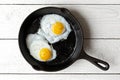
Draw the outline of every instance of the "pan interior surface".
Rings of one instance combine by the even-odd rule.
[[[74,49],[76,39],[75,41],[75,34],[73,30],[72,26],[71,24],[71,28],[72,30],[69,35],[67,39],[65,40],[60,41],[52,44],[53,47],[56,51],[57,56],[54,60],[46,62],[45,63],[45,64],[50,65],[55,65],[63,63],[70,57],[71,57]],[[37,32],[37,31],[40,27],[40,21],[42,17],[37,17],[39,18],[35,19],[31,25],[30,27],[29,25],[29,27],[26,32],[27,32],[26,36],[29,34],[33,34]]]

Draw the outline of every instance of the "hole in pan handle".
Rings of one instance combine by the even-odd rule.
[[[103,70],[108,70],[109,68],[109,64],[106,62],[102,60],[92,57],[87,54],[86,53],[83,49],[82,52],[79,58],[88,60],[89,61],[96,66]]]

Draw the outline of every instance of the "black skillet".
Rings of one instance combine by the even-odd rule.
[[[61,70],[69,66],[77,60],[80,59],[85,59],[89,61],[95,65],[96,66],[103,70],[108,70],[109,68],[109,64],[106,62],[92,57],[86,54],[83,49],[83,34],[80,23],[77,20],[68,10],[64,8],[50,7],[44,7],[46,8],[42,8],[35,11],[26,18],[22,25],[20,29],[19,36],[19,46],[22,53],[22,54],[27,61],[33,68],[37,70],[50,71],[56,71]],[[40,26],[40,21],[42,17],[43,16],[47,14],[57,14],[63,16],[68,22],[71,25],[72,31],[69,35],[67,39],[68,40],[63,40],[56,43],[52,44],[53,48],[57,51],[57,55],[56,59],[55,59],[51,61],[45,62],[41,62],[35,59],[31,56],[29,51],[26,45],[26,37],[27,35],[32,33],[36,33],[38,29]]]

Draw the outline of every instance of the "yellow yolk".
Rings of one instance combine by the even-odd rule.
[[[39,53],[39,56],[41,60],[46,61],[50,59],[52,55],[51,52],[52,51],[47,48],[42,48]]]
[[[64,29],[64,26],[61,22],[57,22],[51,25],[53,26],[51,28],[53,33],[57,35],[59,35],[63,33]]]

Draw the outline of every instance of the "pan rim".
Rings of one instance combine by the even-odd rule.
[[[27,18],[28,19],[29,17],[30,16],[36,12],[40,10],[43,10],[43,9],[49,9],[52,8],[53,9],[54,8],[54,9],[64,9],[67,10],[69,12],[68,14],[75,20],[75,22],[77,22],[77,25],[79,25],[79,30],[76,32],[74,31],[75,32],[75,37],[76,37],[76,43],[75,43],[75,47],[74,48],[76,49],[71,54],[73,54],[72,56],[75,56],[76,58],[69,59],[71,63],[69,63],[69,65],[66,66],[66,67],[72,64],[73,63],[78,59],[79,55],[75,55],[75,53],[77,52],[78,54],[80,54],[81,50],[82,50],[82,46],[83,46],[83,32],[82,32],[82,29],[80,24],[79,21],[71,14],[71,12],[65,8],[58,8],[58,7],[43,7],[43,8],[41,8],[31,13],[30,15],[28,15],[28,17],[24,20],[23,24],[21,25],[20,31],[19,31],[18,43],[19,43],[19,47],[22,54],[23,56],[30,65],[37,65],[37,62],[36,63],[32,63],[28,59],[26,59],[26,56],[24,55],[24,51],[22,50],[21,39],[20,39],[21,38],[21,30],[22,30],[22,27]],[[79,46],[81,49],[78,50],[77,46],[78,47],[77,43],[79,43],[79,39],[77,39],[78,37],[76,37],[77,35],[79,36],[79,38],[81,37],[81,45],[79,45]],[[45,71],[50,71],[44,68],[41,69]],[[55,71],[57,70],[58,71],[58,70],[62,70],[60,68],[55,70]],[[78,35],[80,33],[81,35]],[[54,71],[53,69],[52,71]],[[63,69],[65,69],[63,68]],[[76,52],[75,52],[76,51]],[[74,53],[74,54],[73,53]],[[35,62],[35,61],[34,61]],[[68,63],[67,63],[68,64]],[[42,64],[41,64],[42,65]],[[51,71],[51,70],[50,70]]]

